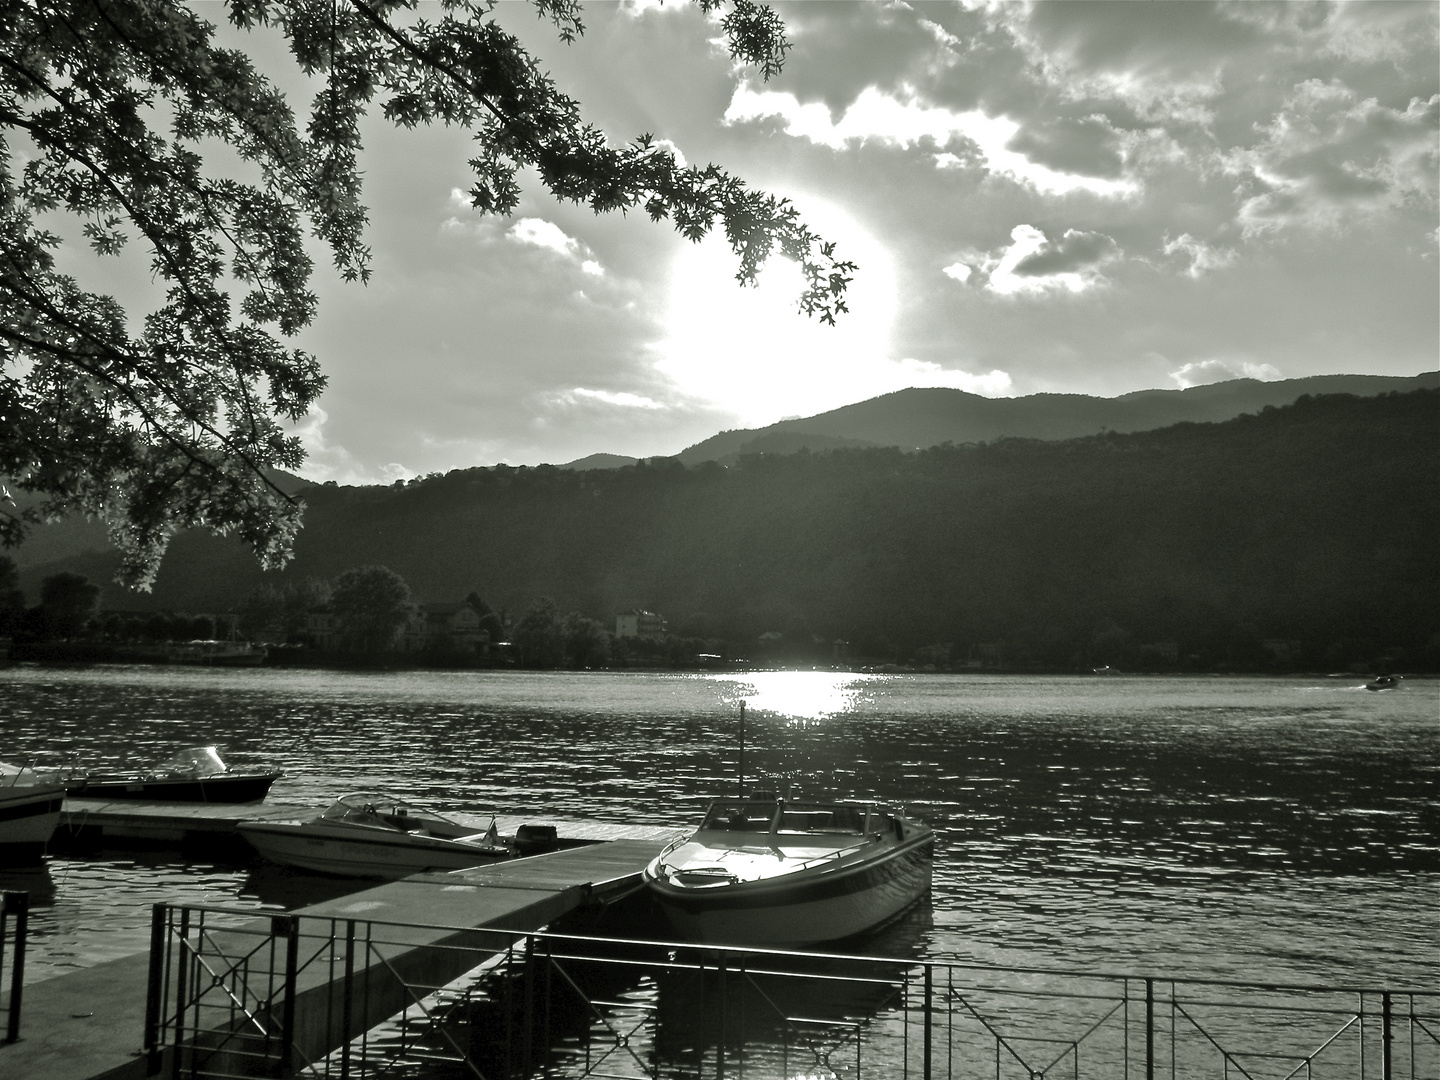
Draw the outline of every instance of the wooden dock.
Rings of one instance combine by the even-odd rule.
[[[641,869],[678,830],[574,822],[566,824],[566,833],[588,832],[597,842],[449,874],[427,874],[362,889],[358,892],[297,911],[301,936],[330,934],[334,920],[354,919],[392,923],[385,946],[368,965],[375,972],[407,967],[415,980],[441,986],[478,962],[477,954],[452,947],[467,936],[456,928],[537,930],[584,905],[615,898],[638,887]],[[12,1080],[141,1080],[148,1067],[142,1048],[150,955],[138,954],[24,987],[20,1042],[0,1046],[0,1074]],[[333,993],[317,970],[299,988],[298,1040],[312,1060],[335,1048],[323,1045],[333,1028]],[[406,1004],[376,978],[369,994],[370,1013],[355,1017],[356,1032],[390,1017]],[[161,815],[150,816],[131,807],[122,812],[134,828],[162,828]],[[190,820],[217,823],[236,808],[208,807]],[[242,948],[238,930],[228,944],[217,934],[215,949]],[[638,838],[605,840],[603,835],[630,831],[645,834]],[[473,933],[463,944],[474,946]]]
[[[128,846],[171,847],[184,850],[209,849],[234,843],[242,851],[246,846],[234,827],[239,821],[254,820],[281,821],[309,819],[325,809],[265,804],[189,804],[66,798],[52,846],[59,849],[80,846],[124,847]],[[512,837],[520,824],[555,824],[562,847],[616,840],[647,840],[669,838],[681,831],[678,827],[611,823],[535,814],[524,816],[505,814],[494,817],[499,834]],[[462,812],[446,813],[447,817],[484,831],[492,817]]]

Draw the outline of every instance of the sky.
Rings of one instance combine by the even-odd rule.
[[[806,221],[858,264],[846,315],[832,329],[796,313],[798,272],[775,261],[751,290],[734,283],[735,263],[722,240],[693,244],[642,214],[600,216],[550,198],[532,174],[512,218],[485,217],[468,206],[470,132],[456,129],[394,130],[377,118],[366,126],[365,183],[374,274],[365,287],[317,272],[320,314],[298,343],[318,355],[330,386],[298,429],[309,451],[307,477],[368,484],[480,465],[562,463],[594,453],[666,456],[721,431],[810,415],[910,386],[947,386],[995,397],[1055,392],[1109,395],[1248,377],[1270,380],[1328,373],[1415,374],[1439,366],[1440,5],[1433,3],[776,3],[794,44],[782,73],[768,82],[730,62],[718,22],[684,0],[587,4],[585,36],[567,46],[528,3],[501,3],[497,16],[614,143],[651,133],[693,164],[716,162],[751,185],[792,199]]]

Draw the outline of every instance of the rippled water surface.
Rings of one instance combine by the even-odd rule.
[[[269,801],[317,808],[345,790],[380,787],[449,810],[684,825],[694,822],[706,796],[738,784],[739,702],[746,702],[746,774],[767,774],[781,788],[902,802],[939,834],[932,900],[891,933],[929,957],[1206,977],[1433,985],[1440,974],[1440,682],[1412,680],[1397,692],[1366,693],[1357,678],[1054,678],[776,673],[728,675],[225,671],[107,667],[67,670],[18,667],[0,671],[0,759],[57,765],[71,758],[91,768],[142,768],[183,745],[216,742],[234,766],[280,764],[289,770]],[[349,887],[326,879],[293,877],[270,867],[116,852],[50,858],[40,871],[0,871],[0,887],[32,891],[32,980],[145,948],[150,904],[162,900],[291,907]]]

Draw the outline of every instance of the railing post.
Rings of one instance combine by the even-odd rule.
[[[286,935],[285,964],[281,1027],[281,1042],[279,1068],[281,1077],[294,1075],[294,1047],[296,1012],[296,992],[299,938],[299,918],[293,915],[272,918],[272,935],[277,933]]]
[[[523,973],[523,997],[524,1007],[521,1067],[523,1075],[529,1076],[534,1058],[535,999],[535,939],[533,935],[527,935],[525,942],[525,951]]]
[[[7,1025],[6,1044],[18,1041],[28,927],[28,892],[5,892],[3,900],[5,915],[15,913],[15,944],[13,950],[10,996]]]
[[[344,977],[342,1000],[341,1037],[341,1080],[348,1080],[350,1073],[350,1048],[353,1019],[354,973],[355,920],[349,918],[346,922]]]
[[[1146,1051],[1146,1080],[1154,1080],[1154,980],[1150,977],[1145,977],[1146,993],[1145,1024]]]
[[[932,1026],[932,967],[927,962],[924,966],[923,1000],[922,1005],[923,1035],[923,1066],[922,1073],[924,1080],[931,1080]]]
[[[167,904],[157,903],[152,906],[152,912],[144,1037],[144,1047],[147,1057],[147,1075],[155,1076],[161,1068],[163,1049],[161,1045],[162,1007],[162,991],[166,966],[165,961]]]
[[[176,989],[175,1036],[174,1050],[172,1054],[172,1075],[175,1080],[179,1080],[183,1073],[182,1047],[189,1004],[187,997],[187,978],[191,964],[191,958],[188,951],[188,939],[191,912],[189,908],[181,908],[178,932],[178,942],[174,948],[177,960],[175,982]]]
[[[1390,991],[1382,991],[1382,1072],[1383,1080],[1392,1080],[1392,1054],[1391,1050],[1392,1034],[1392,1003]]]

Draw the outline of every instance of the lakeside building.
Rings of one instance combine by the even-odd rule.
[[[637,638],[656,639],[663,638],[667,632],[666,620],[662,616],[652,612],[638,609],[634,609],[616,615],[615,636],[619,638]]]

